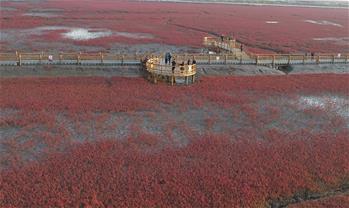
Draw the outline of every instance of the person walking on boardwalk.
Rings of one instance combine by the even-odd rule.
[[[241,52],[243,52],[243,44],[241,44],[240,47]]]
[[[188,58],[187,65],[191,65],[191,60],[189,59]]]

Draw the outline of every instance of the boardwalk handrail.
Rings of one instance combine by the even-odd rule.
[[[320,63],[348,63],[349,57],[349,53],[317,53],[312,55],[310,54],[271,54],[249,53],[244,56],[231,53],[210,54],[194,53],[188,53],[184,54],[173,54],[173,56],[177,62],[187,62],[187,60],[197,60],[199,64],[209,64],[213,63],[226,64],[239,64],[243,63],[254,64],[274,64],[272,65],[283,64],[286,59],[288,64],[297,63],[309,64]],[[157,56],[150,54],[119,54],[99,52],[92,53],[72,52],[59,52],[55,53],[39,52],[16,52],[12,53],[0,53],[0,62],[10,62],[17,63],[17,65],[21,65],[25,61],[30,61],[35,64],[46,63],[49,59],[57,64],[66,62],[80,64],[86,61],[96,64],[103,64],[109,62],[117,62],[121,64],[128,63],[138,63],[146,57],[153,57],[164,58],[163,54]]]
[[[238,48],[240,48],[241,44],[234,39],[229,37],[221,37],[222,39],[221,41],[217,41],[216,38],[212,37],[204,37],[204,42],[202,43],[206,46],[211,47],[209,46],[219,47],[221,48],[229,51],[229,49]]]
[[[349,53],[313,53],[291,54],[266,54],[254,53],[249,51],[243,48],[243,52],[248,56],[253,59],[257,59],[265,57],[270,57],[270,59],[274,59],[279,57],[281,56],[285,56],[293,58],[299,56],[297,57],[302,57],[297,60],[302,60],[307,58],[308,57],[316,57],[319,59],[323,58],[324,59],[348,59]],[[235,49],[240,49],[240,48],[242,44],[230,37],[224,37],[222,36],[221,38],[209,37],[204,37],[204,45],[208,46],[215,46],[230,52],[233,53]]]

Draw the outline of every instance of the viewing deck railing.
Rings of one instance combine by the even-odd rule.
[[[176,64],[175,66],[163,64],[160,62],[161,58],[155,57],[157,58],[151,58],[146,61],[145,64],[146,69],[150,76],[148,78],[152,80],[156,83],[158,79],[162,79],[162,81],[164,76],[165,80],[166,81],[171,82],[171,85],[174,85],[175,80],[178,78],[184,78],[186,84],[189,84],[189,79],[191,79],[191,83],[194,83],[195,79],[195,76],[197,71],[196,64]]]
[[[182,66],[177,64],[176,65],[173,71],[172,70],[172,66],[170,65],[160,64],[160,62],[157,62],[152,59],[151,59],[146,62],[146,68],[149,72],[158,74],[159,75],[173,76],[180,77],[185,77],[192,76],[196,74],[196,64],[188,65],[186,65],[186,64]]]

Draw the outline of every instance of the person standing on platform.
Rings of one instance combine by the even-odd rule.
[[[171,61],[172,57],[171,53],[168,53],[168,63],[171,64]]]
[[[167,66],[168,62],[168,53],[166,53],[165,56],[165,63]]]
[[[174,71],[176,66],[176,61],[174,59],[172,62],[172,72],[174,75]]]
[[[185,65],[184,62],[184,60],[180,65],[180,69],[183,74],[184,68],[185,70],[184,65]]]
[[[171,55],[168,51],[165,55],[165,62],[166,66],[167,64],[171,64]]]

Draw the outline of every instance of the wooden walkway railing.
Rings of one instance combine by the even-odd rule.
[[[344,63],[348,63],[349,53],[342,53],[320,54],[315,54],[311,55],[305,54],[259,54],[250,52],[245,49],[241,50],[242,44],[235,40],[229,37],[213,38],[215,37],[204,37],[204,45],[209,48],[216,47],[224,50],[229,52],[233,56],[240,60],[240,64],[249,63],[259,65],[271,65],[274,67],[275,65],[304,64],[319,64],[324,63],[329,64]],[[227,60],[227,57],[224,57],[224,60]],[[220,59],[221,57],[216,58]]]
[[[232,52],[233,50],[231,49],[240,49],[240,48],[242,44],[237,41],[235,39],[228,37],[222,37],[221,41],[216,38],[212,37],[204,37],[204,41],[203,44],[208,47],[216,47],[221,48],[228,51]]]
[[[219,54],[173,54],[172,57],[176,59],[177,63],[186,62],[189,60],[196,60],[196,65],[208,65],[241,64],[274,66],[283,65],[308,64],[345,64],[349,63],[349,53],[335,54],[317,54],[313,56],[302,54],[248,54],[248,55],[241,53],[221,53]],[[45,53],[21,53],[18,52],[14,53],[0,53],[0,66],[33,65],[47,64],[66,65],[141,65],[141,60],[143,60],[147,57],[149,58],[154,57],[163,58],[164,54],[123,54],[101,53],[59,53],[55,54]]]
[[[99,53],[80,53],[82,52],[74,53],[43,53],[45,52],[35,53],[18,52],[14,53],[0,53],[0,65],[27,65],[50,64],[60,64],[64,65],[66,64],[89,65],[107,64],[126,65],[138,65],[142,62],[139,62],[146,56],[143,54],[125,54]]]

